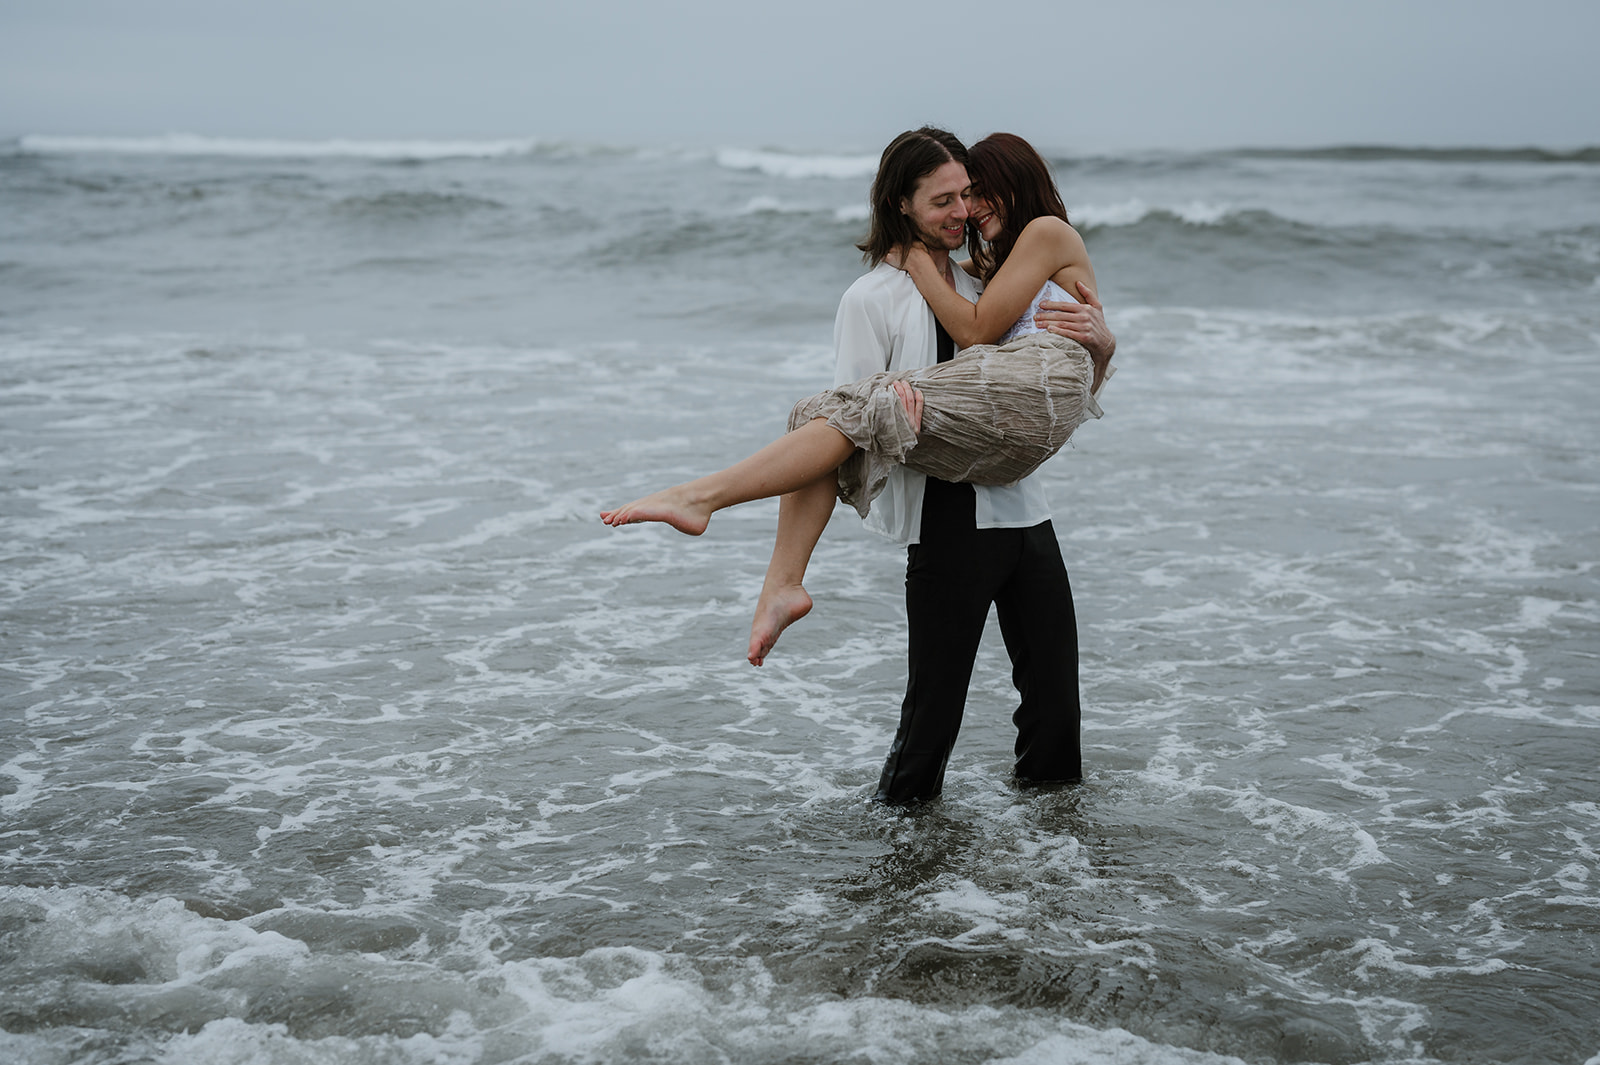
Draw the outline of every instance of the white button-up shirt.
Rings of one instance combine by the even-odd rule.
[[[934,315],[907,273],[882,263],[856,281],[843,295],[836,318],[834,336],[836,353],[835,386],[857,380],[878,372],[926,367],[937,363],[937,335]],[[870,529],[900,544],[919,542],[925,475],[898,465],[891,473],[883,493],[873,503],[864,523]],[[1033,475],[1005,487],[975,485],[977,528],[1027,528],[1049,519],[1050,515],[1042,486]],[[980,283],[952,263],[956,291],[975,302],[981,289]]]

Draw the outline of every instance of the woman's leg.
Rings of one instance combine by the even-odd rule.
[[[837,491],[836,476],[827,475],[781,497],[777,535],[773,553],[754,615],[747,658],[753,665],[760,666],[784,629],[810,611],[813,602],[802,583],[810,557],[832,514]]]
[[[742,502],[781,494],[777,537],[753,621],[747,659],[759,667],[784,629],[810,611],[813,602],[801,584],[811,555],[832,514],[837,491],[836,469],[855,449],[855,445],[823,419],[814,419],[735,465],[719,472],[654,494],[601,515],[603,521],[612,526],[645,521],[661,521],[694,536],[703,532],[713,511]]]
[[[823,478],[833,483],[832,473],[855,449],[854,443],[820,417],[804,424],[738,463],[719,472],[657,492],[619,508],[601,512],[602,521],[613,526],[646,521],[662,521],[685,533],[700,536],[714,511],[743,502],[791,493]]]

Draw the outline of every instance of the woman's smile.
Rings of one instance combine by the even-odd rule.
[[[970,206],[969,220],[985,241],[991,242],[999,235],[1003,224],[998,213],[984,199],[974,199]]]

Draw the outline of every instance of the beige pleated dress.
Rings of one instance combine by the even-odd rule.
[[[820,416],[859,448],[838,470],[839,497],[865,517],[896,463],[946,481],[1007,486],[1024,478],[1057,452],[1084,420],[1103,414],[1091,390],[1094,368],[1089,353],[1074,341],[1034,327],[1032,318],[1041,300],[1071,301],[1071,296],[1049,281],[1000,344],[974,346],[935,366],[881,373],[800,400],[789,415],[790,431]],[[889,385],[903,379],[924,393],[921,436],[916,435],[901,401]]]

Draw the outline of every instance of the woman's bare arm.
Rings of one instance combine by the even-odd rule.
[[[1093,286],[1093,273],[1081,237],[1066,222],[1052,216],[1035,219],[1024,229],[1006,262],[986,287],[977,305],[967,301],[941,277],[930,256],[919,246],[906,249],[904,268],[958,347],[995,341],[1015,322],[1047,279],[1067,277],[1068,283],[1083,279]]]

